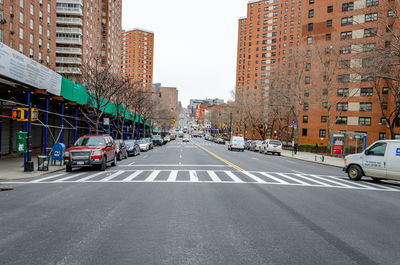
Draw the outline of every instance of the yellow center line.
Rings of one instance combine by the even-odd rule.
[[[197,144],[192,141],[191,141],[194,145],[200,148],[216,158],[221,161],[234,168],[239,171],[245,171],[245,170],[234,164],[226,160],[219,156],[207,149],[202,146]]]

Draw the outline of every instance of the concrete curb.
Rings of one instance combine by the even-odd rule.
[[[282,154],[283,158],[284,157],[290,158],[302,161],[310,162],[311,163],[318,164],[322,165],[335,167],[338,168],[343,168],[342,166],[334,165],[321,162],[308,160],[299,158],[297,157],[287,156]]]
[[[31,173],[26,173],[26,175],[22,178],[15,178],[18,179],[32,178],[39,177],[54,173],[59,172],[65,170],[65,169],[64,165],[63,167],[55,170],[49,171],[44,171],[39,174],[31,175],[29,174]],[[0,183],[5,183],[11,181],[16,179],[1,179],[0,177]]]

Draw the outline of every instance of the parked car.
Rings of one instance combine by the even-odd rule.
[[[163,138],[164,142],[164,144],[165,144],[171,141],[170,137],[168,135]]]
[[[163,138],[159,135],[153,135],[152,138],[153,145],[156,146],[156,145],[161,146],[164,144]]]
[[[182,140],[182,142],[190,142],[189,137],[188,135],[185,135]]]
[[[278,140],[268,139],[263,141],[261,146],[260,147],[259,152],[262,153],[266,154],[270,153],[273,154],[281,155],[282,151],[282,142]]]
[[[142,139],[149,143],[149,146],[150,150],[154,148],[153,142],[151,138],[144,138]]]
[[[247,140],[245,143],[245,148],[246,150],[250,150],[251,148],[252,140]]]
[[[377,181],[383,179],[400,180],[400,140],[381,140],[374,143],[361,153],[346,156],[344,161],[346,166],[342,169],[348,174],[349,179],[359,181],[363,176],[367,176]]]
[[[176,140],[176,134],[172,133],[171,135],[170,133],[170,139],[172,140]]]
[[[127,149],[124,140],[123,140],[117,139],[119,140],[115,140],[116,145],[117,149],[117,160],[120,161],[123,159],[127,159],[128,157]]]
[[[108,136],[85,136],[79,138],[72,147],[68,148],[65,153],[64,157],[64,161],[66,166],[66,171],[71,172],[73,167],[88,167],[93,166],[100,167],[98,168],[103,171],[107,168],[107,163],[111,162],[111,166],[117,166],[117,148],[115,143],[112,137]]]
[[[233,138],[232,136],[228,145],[228,150],[232,151],[235,150],[241,151],[244,152],[245,146],[244,138],[243,137],[233,136]]]
[[[146,140],[142,139],[137,141],[140,149],[140,151],[144,151],[145,152],[149,150],[150,150],[150,146],[148,142]]]
[[[183,131],[179,131],[178,134],[179,138],[183,138],[184,136],[184,132]]]
[[[140,148],[136,140],[127,140],[125,142],[127,149],[128,156],[136,156],[140,154]]]
[[[261,147],[263,141],[259,140],[254,140],[256,141],[252,141],[251,150],[257,152],[259,152],[260,148],[260,145]]]
[[[222,138],[217,138],[217,143],[220,144],[225,144],[225,140]]]

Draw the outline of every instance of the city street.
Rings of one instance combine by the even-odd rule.
[[[186,144],[179,138],[166,145],[119,162],[116,167],[108,167],[105,172],[88,169],[76,169],[71,173],[59,172],[39,177],[3,183],[15,190],[0,192],[0,264],[225,264],[400,264],[400,233],[398,227],[400,220],[400,183],[384,181],[377,183],[366,178],[359,182],[350,181],[341,168],[325,166],[290,158],[249,152],[230,152],[226,146],[195,138]]]

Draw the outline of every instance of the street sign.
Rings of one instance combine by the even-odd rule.
[[[27,141],[28,133],[26,132],[19,131],[16,135],[16,152],[19,153],[26,153],[27,151]]]
[[[292,120],[292,125],[296,125],[296,121],[294,120]]]
[[[103,121],[104,125],[109,126],[110,124],[110,119],[108,118],[104,118]]]

